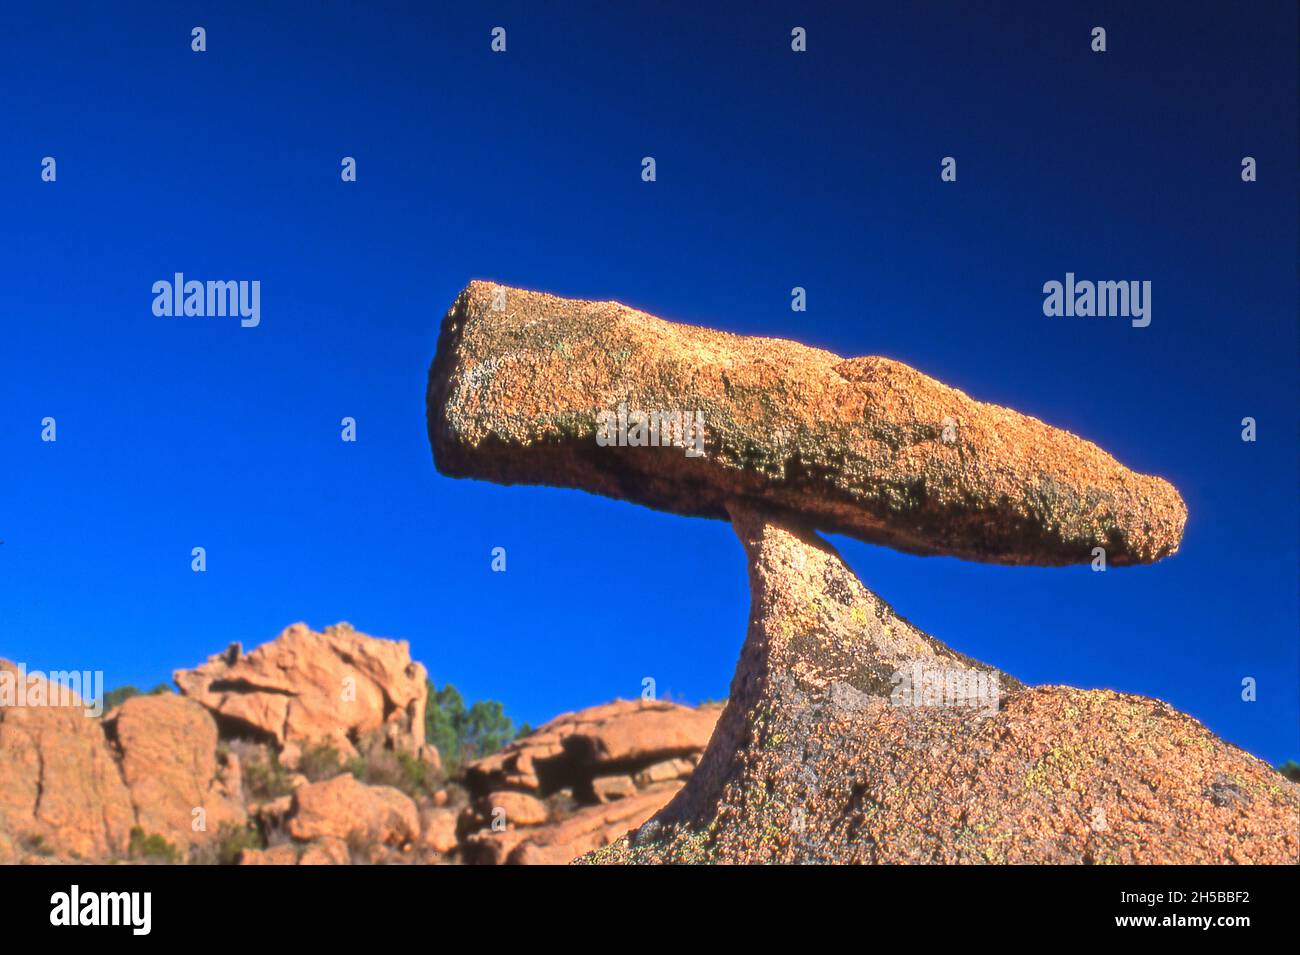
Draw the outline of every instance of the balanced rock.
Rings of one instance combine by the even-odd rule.
[[[674,800],[638,830],[583,859],[603,863],[756,862],[937,863],[1294,863],[1300,855],[1300,788],[1259,760],[1217,738],[1197,721],[1155,700],[1107,691],[1025,686],[1005,674],[957,654],[903,620],[861,584],[833,550],[806,528],[744,505],[732,504],[733,524],[748,556],[752,601],[750,626],[725,712],[697,770]]]
[[[287,628],[274,640],[245,655],[238,643],[194,669],[177,671],[173,676],[182,693],[208,708],[228,735],[250,734],[283,747],[287,742],[312,743],[330,741],[342,752],[351,751],[351,743],[371,734],[382,734],[390,747],[423,756],[427,687],[425,667],[410,658],[408,642],[372,638],[341,622],[319,634],[300,622]]]
[[[915,553],[1012,564],[1060,565],[1092,561],[1099,546],[1112,566],[1153,561],[1177,551],[1186,517],[1185,504],[1169,482],[1129,470],[1094,444],[1012,410],[980,402],[897,361],[879,357],[849,358],[784,340],[742,336],[665,321],[615,302],[587,302],[473,281],[458,297],[443,321],[426,393],[429,435],[437,468],[449,476],[577,488],[686,515],[727,519],[727,500],[738,498],[797,515],[806,525]]]

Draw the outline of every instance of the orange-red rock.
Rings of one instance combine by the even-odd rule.
[[[346,865],[351,863],[351,854],[346,842],[340,839],[326,837],[310,844],[303,850],[296,864],[303,865]]]
[[[545,803],[535,797],[525,793],[510,791],[499,791],[491,793],[481,801],[483,814],[489,819],[500,816],[509,824],[517,826],[528,826],[541,824],[547,821],[549,815]]]
[[[420,844],[443,854],[454,852],[458,846],[456,816],[453,810],[439,808],[433,808],[422,811],[420,815],[421,829]]]
[[[1004,674],[957,654],[905,622],[858,581],[831,548],[806,529],[752,509],[735,506],[733,523],[750,560],[751,623],[728,703],[707,752],[679,796],[636,832],[587,858],[595,862],[1088,863],[1292,863],[1300,860],[1300,787],[1252,756],[1222,741],[1197,721],[1156,700],[1106,691],[1024,686]]]
[[[606,804],[587,807],[555,824],[524,830],[522,836],[510,850],[506,860],[509,864],[566,864],[585,853],[609,844],[646,821],[681,789],[683,784],[678,781],[656,785],[632,795]]]
[[[131,800],[98,717],[87,715],[83,702],[74,696],[67,706],[0,706],[0,863],[49,858],[63,860],[102,860],[125,855],[131,828],[136,824]],[[44,687],[44,698],[50,699],[50,683],[31,674],[33,683]],[[16,674],[18,669],[6,661],[0,661],[0,669]]]
[[[548,793],[565,786],[589,789],[591,780],[610,766],[646,765],[672,758],[698,755],[705,747],[722,708],[713,704],[694,708],[664,701],[640,700],[620,700],[557,716],[529,735],[516,740],[497,753],[471,763],[466,770],[466,784],[477,793],[510,788]]]
[[[238,762],[232,754],[217,758],[217,728],[209,712],[197,703],[173,694],[137,696],[124,702],[105,724],[120,750],[121,774],[128,787],[137,822],[146,833],[161,835],[166,841],[181,848],[208,840],[224,825],[242,825],[245,820]],[[196,820],[203,828],[195,829]]]
[[[393,747],[418,755],[424,752],[424,716],[427,690],[425,669],[410,658],[408,643],[365,636],[342,622],[318,634],[301,623],[292,625],[272,641],[244,655],[237,643],[196,669],[176,671],[174,677],[182,693],[209,708],[231,730],[246,729],[281,746],[290,741],[305,743],[330,741],[341,751],[351,751],[349,739],[382,731]]]
[[[1003,563],[1055,565],[1090,562],[1102,546],[1111,565],[1154,561],[1178,550],[1186,517],[1185,504],[1169,482],[1130,471],[1093,443],[1010,409],[982,403],[897,361],[881,357],[849,358],[786,340],[742,336],[665,321],[615,302],[578,301],[512,288],[504,289],[504,308],[494,308],[494,285],[473,281],[458,297],[443,321],[427,392],[428,428],[436,465],[444,474],[495,481],[574,487],[687,515],[726,519],[728,499],[742,498],[794,514],[813,526],[912,552]],[[690,457],[682,446],[600,446],[601,415],[617,414],[620,408],[629,415],[681,414],[704,422],[703,455]]]
[[[239,865],[297,865],[299,860],[299,852],[297,847],[290,843],[284,843],[265,849],[247,849],[242,852],[239,858]]]
[[[417,809],[411,799],[397,789],[387,786],[368,786],[346,773],[325,781],[302,786],[293,793],[294,806],[288,822],[288,831],[293,838],[304,841],[328,838],[347,840],[351,837],[370,843],[399,845],[418,839],[421,831]]]

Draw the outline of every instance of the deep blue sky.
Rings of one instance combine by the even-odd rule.
[[[299,619],[407,639],[433,676],[535,723],[569,709],[639,692],[643,676],[684,700],[725,696],[745,627],[748,601],[741,548],[726,523],[674,517],[573,491],[505,487],[441,478],[431,464],[422,398],[441,314],[471,277],[589,298],[615,298],[665,317],[905,361],[981,399],[1006,404],[1096,441],[1130,467],[1171,479],[1191,511],[1182,553],[1150,568],[1023,569],[910,557],[836,537],[862,579],[920,627],[1029,681],[1106,687],[1163,698],[1270,762],[1300,756],[1297,734],[1297,31],[1294,1],[1238,6],[1223,4],[889,4],[871,12],[795,5],[523,4],[158,3],[9,5],[0,39],[0,261],[5,287],[0,382],[0,655],[40,668],[104,668],[109,684],[153,684],[238,640],[252,647]],[[1042,284],[1069,271],[1090,279],[1150,279],[1154,320],[1145,330],[1116,319],[1044,318]],[[260,279],[263,321],[155,318],[150,285],[178,270],[195,279]],[[808,28],[809,53],[789,51],[791,26]],[[359,182],[340,182],[340,157],[357,157]],[[958,182],[940,183],[940,157],[957,157]],[[1108,28],[1108,53],[1089,51],[1092,26]],[[208,573],[190,572],[192,546],[208,548]],[[507,27],[508,53],[488,51],[494,25]],[[358,443],[339,441],[342,416],[358,419]],[[490,572],[490,549],[508,548],[508,573]],[[192,26],[207,27],[208,53],[190,52]],[[1239,440],[1244,415],[1259,419],[1258,443]],[[808,288],[808,312],[790,312],[793,285]],[[1259,702],[1239,701],[1244,676],[1259,680]],[[1257,157],[1259,182],[1239,180],[1244,155]],[[44,416],[58,419],[58,443],[39,441]],[[639,180],[644,155],[657,157],[658,182]],[[57,183],[39,181],[45,155],[58,159]]]

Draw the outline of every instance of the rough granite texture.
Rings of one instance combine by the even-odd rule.
[[[238,643],[194,669],[174,671],[174,679],[182,694],[203,705],[223,724],[271,739],[280,747],[291,740],[309,744],[329,740],[346,753],[358,738],[380,731],[386,734],[394,748],[417,754],[423,752],[427,673],[422,665],[410,659],[408,642],[379,639],[358,633],[348,623],[339,623],[318,634],[301,622],[286,628],[278,637],[245,655]]]
[[[1103,546],[1111,566],[1154,561],[1177,551],[1186,517],[1185,503],[1169,482],[1128,470],[1094,444],[1012,410],[980,402],[897,361],[879,357],[849,358],[786,340],[742,336],[669,322],[614,302],[578,301],[475,281],[462,292],[444,319],[427,389],[428,428],[437,468],[449,476],[577,488],[686,515],[726,519],[726,500],[741,497],[798,515],[809,525],[913,553],[1012,564],[1060,565],[1092,561],[1094,547]],[[705,454],[691,458],[682,447],[600,447],[596,440],[597,416],[621,405],[630,412],[703,414]],[[504,309],[493,310],[495,288],[504,295]]]
[[[890,699],[897,686],[889,675],[919,663],[929,668],[981,669],[911,626],[865,588],[830,547],[808,531],[747,507],[735,506],[733,523],[748,556],[752,596],[751,623],[726,708],[699,767],[678,796],[640,829],[580,861],[594,863],[756,862],[941,863],[1295,863],[1300,860],[1300,787],[1250,755],[1220,740],[1195,720],[1156,700],[1116,693],[1048,686],[1027,688],[1000,674],[1000,705],[975,707]]]

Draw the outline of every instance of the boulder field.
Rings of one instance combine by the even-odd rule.
[[[661,701],[617,701],[560,716],[503,749],[463,767],[464,786],[444,772],[439,751],[425,742],[426,672],[403,642],[370,637],[343,623],[318,632],[298,623],[246,655],[238,644],[173,677],[181,692],[133,696],[100,717],[75,694],[36,689],[30,699],[57,703],[0,707],[0,863],[181,862],[268,865],[508,863],[563,863],[615,840],[662,808],[694,770],[711,734],[721,706],[689,707]],[[0,668],[17,675],[17,668],[0,660]]]

